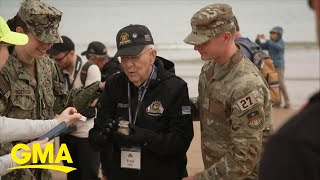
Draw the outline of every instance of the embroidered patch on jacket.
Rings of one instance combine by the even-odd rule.
[[[252,112],[247,115],[248,121],[248,126],[252,128],[258,128],[262,125],[263,121],[261,117],[259,116],[259,112],[257,111],[253,111],[255,112]]]
[[[182,115],[190,115],[191,113],[191,107],[189,106],[182,106]]]
[[[164,110],[164,109],[160,101],[156,100],[157,101],[153,101],[151,105],[150,105],[146,108],[146,112],[150,115],[155,116],[161,116]]]
[[[244,111],[250,108],[257,103],[257,102],[253,94],[254,93],[250,93],[250,94],[243,98],[237,101],[237,104],[241,110],[242,111]]]

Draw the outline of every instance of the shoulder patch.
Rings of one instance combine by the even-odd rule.
[[[258,111],[253,111],[255,112],[252,112],[247,115],[248,121],[248,126],[251,128],[258,128],[263,124],[263,120],[260,116]]]
[[[250,93],[250,94],[241,99],[240,98],[237,102],[237,104],[241,111],[244,111],[250,108],[256,104],[257,102],[253,94],[254,93]]]
[[[190,115],[191,113],[191,107],[189,106],[182,106],[182,115]]]

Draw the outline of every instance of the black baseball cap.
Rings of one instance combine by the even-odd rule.
[[[82,55],[82,56],[91,54],[94,55],[99,55],[104,56],[102,55],[107,55],[107,50],[106,46],[102,43],[97,41],[95,41],[91,42],[88,46],[88,49],[80,54]]]
[[[65,36],[61,36],[61,37],[63,41],[63,43],[56,43],[51,47],[52,48],[48,50],[47,53],[51,55],[56,55],[62,52],[65,52],[73,50],[73,51],[75,50],[75,46],[73,42],[69,37]]]
[[[118,33],[116,39],[118,52],[115,55],[115,57],[122,56],[136,56],[140,54],[143,49],[144,49],[145,45],[154,44],[154,42],[151,33],[147,27],[143,25],[130,25],[121,29]]]

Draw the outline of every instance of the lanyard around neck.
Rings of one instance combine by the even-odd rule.
[[[138,97],[138,101],[135,113],[134,119],[132,121],[131,107],[132,109],[131,102],[131,95],[130,84],[128,81],[128,104],[129,122],[135,124],[136,122],[137,116],[143,100],[146,92],[148,88],[154,72],[154,68],[153,66],[152,71],[149,77],[142,87],[144,87],[144,89],[143,93],[137,93],[139,94]]]
[[[76,66],[74,72],[74,76],[72,77],[74,77],[72,82],[71,84],[70,79],[68,75],[67,77],[68,90],[69,90],[73,88],[73,85],[78,74],[81,68],[82,62],[80,58],[78,57],[77,56]]]

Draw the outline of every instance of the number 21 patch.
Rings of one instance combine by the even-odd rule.
[[[250,93],[250,94],[243,98],[237,101],[237,104],[241,110],[242,111],[244,111],[248,109],[257,103],[257,102],[253,94],[254,93]]]

